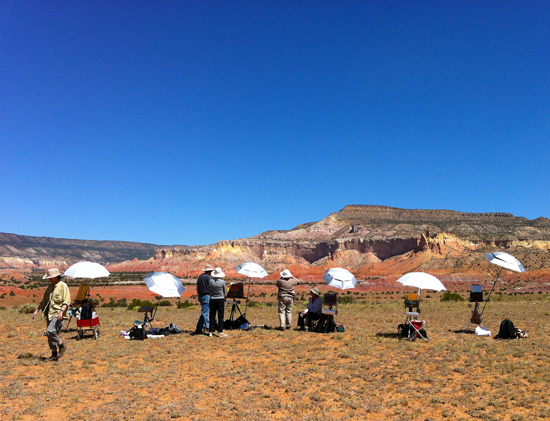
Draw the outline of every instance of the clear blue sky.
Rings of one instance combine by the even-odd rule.
[[[210,244],[219,240],[248,237],[270,229],[289,229],[301,223],[319,220],[349,204],[372,204],[405,208],[446,209],[468,212],[508,212],[531,219],[550,215],[550,1],[122,1],[5,1],[0,2],[0,232],[80,239],[137,241],[158,244]]]

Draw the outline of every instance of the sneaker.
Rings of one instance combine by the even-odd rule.
[[[286,330],[285,329],[285,327],[281,326],[278,328],[277,329],[277,330],[282,331]]]
[[[291,326],[287,326],[286,329],[289,330],[291,329]]]
[[[228,337],[226,336],[228,335],[223,332],[219,332],[218,336],[221,337]]]
[[[54,361],[58,361],[58,357],[59,356],[51,354],[53,355],[49,357],[44,359],[43,361],[47,362]]]
[[[63,357],[67,348],[67,347],[63,342],[59,347],[59,353],[58,357],[59,359]]]
[[[212,332],[209,332],[208,335],[208,337],[213,337],[213,336]]]

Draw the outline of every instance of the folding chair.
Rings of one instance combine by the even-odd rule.
[[[150,323],[154,320],[158,306],[159,303],[158,303],[152,307],[142,307],[138,309],[139,314],[140,313],[144,313],[144,319],[143,321],[135,320],[134,323],[136,325],[141,325],[145,330],[147,325],[149,325],[149,329],[152,329],[152,324]],[[160,298],[159,301],[160,303]]]
[[[405,306],[407,310],[406,315],[405,325],[409,323],[412,320],[416,320],[420,313],[419,298],[417,293],[408,293],[405,298]]]
[[[422,329],[425,324],[425,320],[409,320],[408,324],[409,324],[410,329],[409,327],[408,339],[413,342],[416,338],[420,337],[426,341],[427,341],[427,339],[421,332]]]

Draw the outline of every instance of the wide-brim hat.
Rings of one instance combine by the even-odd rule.
[[[279,273],[282,278],[292,278],[293,276],[291,272],[287,269],[286,269]]]
[[[214,271],[215,269],[211,264],[207,264],[205,268],[202,270],[206,272],[209,271]]]
[[[222,269],[218,267],[216,268],[215,268],[211,275],[214,278],[221,278],[225,277],[225,273],[221,270]]]
[[[322,295],[321,294],[320,290],[315,287],[311,289],[310,288],[310,292],[311,292],[316,295],[318,296]]]
[[[46,273],[43,277],[43,279],[49,279],[62,276],[58,269],[56,268],[50,268],[52,269],[48,269]]]

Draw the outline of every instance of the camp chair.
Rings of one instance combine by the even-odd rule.
[[[151,322],[154,321],[155,315],[156,317],[156,312],[158,307],[158,303],[152,307],[142,307],[138,309],[138,313],[144,313],[144,319],[143,321],[135,320],[134,323],[136,325],[141,325],[143,329],[146,329],[146,326],[149,325],[149,329],[152,329],[152,325]]]
[[[411,320],[408,322],[410,329],[409,327],[408,339],[413,342],[416,338],[420,337],[426,341],[427,341],[427,339],[421,332],[422,329],[425,324],[425,320]]]
[[[317,320],[311,320],[310,331],[322,333],[334,332],[336,325],[334,320],[334,316],[338,314],[338,309],[337,294],[333,293],[324,294],[323,301],[322,312],[321,317]]]

